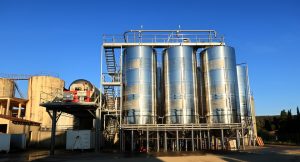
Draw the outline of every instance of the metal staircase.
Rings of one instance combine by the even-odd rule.
[[[116,71],[116,65],[115,58],[114,49],[112,48],[105,48],[105,56],[106,60],[107,70],[109,74],[114,74]]]
[[[115,108],[115,96],[114,87],[112,86],[104,86],[104,92],[106,99],[106,109],[110,110],[114,110]]]
[[[116,97],[116,93],[115,86],[120,86],[121,84],[120,85],[119,75],[120,75],[118,71],[117,66],[115,59],[115,53],[114,48],[104,48],[106,64],[107,73],[102,73],[102,84],[104,89],[104,93],[106,101],[105,105],[104,110],[108,111],[112,110],[112,111],[116,110],[115,102],[117,95]]]

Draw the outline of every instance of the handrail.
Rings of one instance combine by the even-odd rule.
[[[229,124],[221,123],[216,123],[212,124],[206,123],[202,123],[198,124],[123,124],[119,126],[123,129],[155,129],[164,130],[185,129],[195,129],[193,130],[202,129],[234,129],[232,128],[238,129],[242,129],[243,127],[244,126],[240,123],[233,123]]]
[[[128,33],[136,33],[136,32],[140,34],[144,32],[166,32],[171,33],[176,32],[177,34],[183,32],[208,32],[210,36],[211,33],[215,33],[214,34],[215,39],[217,37],[217,33],[216,30],[129,30],[127,31],[126,31],[123,33],[124,41],[127,42],[127,39],[126,38]]]
[[[41,91],[40,94],[40,103],[44,103],[51,102],[56,99],[59,98],[63,98],[63,96],[62,91],[61,91],[57,89],[57,91],[53,92],[47,92]]]
[[[156,33],[154,34],[144,34],[138,37],[138,38],[134,35],[127,35],[125,39],[122,35],[103,35],[103,42],[106,43],[182,43],[187,42],[194,43],[213,42],[224,42],[224,38],[222,37],[214,37],[213,35],[205,34],[200,34],[180,33],[172,33],[164,34]]]

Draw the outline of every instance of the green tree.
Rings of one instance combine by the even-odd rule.
[[[288,110],[287,117],[288,120],[291,120],[292,118],[292,114],[291,110],[292,109]]]
[[[278,130],[279,128],[279,124],[280,120],[276,117],[274,115],[273,119],[273,122],[272,122],[275,127],[276,128],[272,130]]]
[[[264,128],[268,131],[272,131],[272,129],[271,122],[269,120],[265,119],[265,123]]]
[[[280,118],[282,119],[286,119],[287,118],[287,114],[285,110],[283,109],[280,114]]]

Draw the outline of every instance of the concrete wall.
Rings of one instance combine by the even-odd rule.
[[[26,135],[26,139],[27,143],[30,143],[31,139],[32,140],[36,141],[38,139],[36,138],[32,138],[31,135],[33,133],[37,134],[39,132],[40,126],[36,126],[24,125],[15,124],[11,121],[7,119],[0,118],[0,123],[2,124],[6,124],[7,126],[7,132],[5,133],[10,134],[24,134]]]
[[[0,97],[14,97],[15,93],[15,88],[14,83],[15,85],[14,81],[8,79],[2,78],[0,78]]]
[[[6,134],[7,132],[8,134],[9,124],[9,120],[1,118],[0,119],[0,124],[6,124],[7,126]]]
[[[48,113],[47,112],[45,107],[41,107],[40,104],[41,103],[48,101],[53,101],[54,97],[61,96],[64,88],[64,81],[58,78],[47,76],[34,76],[29,79],[28,84],[28,100],[26,107],[26,114],[25,116],[27,120],[29,120],[41,123],[41,127],[43,128],[47,128],[47,129],[51,128],[51,119]],[[73,126],[74,118],[72,115],[68,115],[62,114],[57,124],[58,129],[62,127],[62,128],[71,127]]]
[[[19,125],[12,123],[12,121],[5,119],[0,118],[0,123],[3,124],[7,124],[7,132],[5,133],[12,134],[25,134],[26,136],[26,142],[28,147],[48,148],[50,148],[51,134],[51,130],[40,130],[40,126]],[[57,130],[56,133],[56,147],[58,147],[65,148],[66,142],[66,130]]]
[[[38,141],[37,141],[34,143],[33,142],[32,140],[32,144],[34,144],[35,144],[36,147],[43,148],[50,148],[51,136],[51,131],[39,131],[37,135],[36,136],[38,137]],[[66,131],[58,131],[60,130],[56,131],[55,145],[56,147],[65,148],[66,142]]]
[[[39,126],[22,125],[17,125],[13,123],[10,120],[8,130],[9,135],[10,134],[27,134],[31,131],[32,132],[38,132],[39,130]]]

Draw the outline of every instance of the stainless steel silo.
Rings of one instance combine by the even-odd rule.
[[[205,119],[206,111],[206,110],[203,104],[202,98],[203,94],[203,90],[201,89],[203,89],[201,85],[202,85],[202,72],[201,67],[197,67],[197,76],[198,92],[198,103],[199,119],[200,119],[199,122],[202,123],[206,123],[206,117]]]
[[[157,94],[156,65],[156,54],[155,50],[150,47],[144,46],[132,46],[134,47],[129,47],[124,50],[123,59],[123,65],[122,69],[123,79],[123,110],[124,122],[128,124],[156,124]]]
[[[199,116],[198,111],[197,85],[196,62],[196,53],[192,47],[186,46],[175,46],[164,50],[163,55],[163,68],[164,92],[165,120],[167,124],[183,124],[198,123]]]
[[[163,67],[159,66],[157,68],[157,110],[158,120],[159,118],[158,123],[161,124],[162,124],[162,116],[164,115],[163,104],[163,93],[162,76],[162,68]]]
[[[248,68],[246,64],[241,64],[236,66],[237,70],[238,89],[239,93],[239,100],[240,108],[241,122],[245,123],[249,123],[247,121],[247,118],[251,116],[250,109],[250,98],[251,94],[250,93],[250,89],[248,75]]]
[[[237,80],[236,63],[235,52],[234,48],[226,46],[215,46],[217,47],[207,48],[201,52],[202,81],[202,85],[204,94],[202,100],[206,109],[207,123],[234,123],[239,122],[239,108],[238,87]]]

